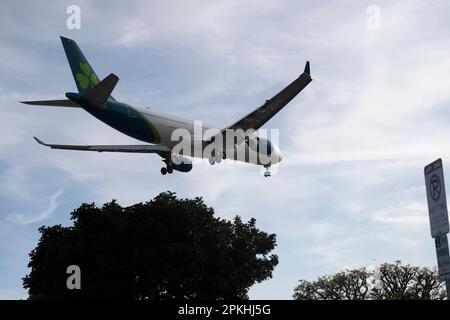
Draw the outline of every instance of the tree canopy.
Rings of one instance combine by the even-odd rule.
[[[41,236],[36,248],[31,251],[29,265],[30,273],[23,278],[23,285],[28,291],[30,299],[237,299],[246,299],[249,288],[256,283],[272,277],[272,272],[278,263],[278,257],[271,253],[276,244],[276,236],[259,230],[254,219],[244,223],[238,215],[231,221],[214,217],[214,210],[206,206],[201,198],[179,200],[173,192],[164,192],[147,202],[123,208],[113,200],[99,208],[93,204],[83,204],[70,214],[74,226],[44,226],[39,229]],[[81,290],[69,290],[66,285],[67,269],[71,265],[78,265],[81,271]]]
[[[388,263],[383,264],[370,271],[365,268],[347,270],[331,275],[323,276],[314,281],[300,280],[298,285],[294,290],[293,298],[299,300],[365,300],[424,299],[446,299],[446,293],[444,283],[440,281],[437,271],[433,269],[416,267],[402,264],[400,260],[392,264]]]

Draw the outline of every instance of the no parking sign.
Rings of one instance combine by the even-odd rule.
[[[428,206],[431,232],[432,236],[435,240],[436,251],[438,263],[438,268],[440,279],[446,281],[447,294],[448,300],[450,296],[450,260],[447,234],[449,231],[449,225],[444,181],[442,160],[438,159],[424,168],[426,188]]]
[[[446,200],[442,161],[440,158],[432,163],[426,166],[424,170],[429,214],[431,233],[433,238],[449,233],[449,224]]]

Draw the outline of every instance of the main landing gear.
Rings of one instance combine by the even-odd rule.
[[[162,167],[161,169],[161,173],[162,175],[166,175],[167,173],[172,174],[173,172],[173,167],[171,162],[167,162],[167,166],[166,167]]]
[[[162,175],[166,175],[167,173],[171,174],[173,173],[173,169],[171,168],[162,167],[161,169],[161,173]]]
[[[264,173],[264,177],[270,177],[271,175],[270,169],[270,165],[271,164],[267,165],[264,166],[266,170]]]

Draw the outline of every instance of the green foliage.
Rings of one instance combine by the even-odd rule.
[[[206,206],[201,198],[189,199],[178,199],[174,193],[166,192],[159,195],[150,201],[123,208],[114,201],[104,204],[101,209],[92,204],[83,204],[70,215],[75,225],[71,227],[56,226],[40,228],[41,237],[36,248],[30,254],[30,274],[23,278],[23,285],[28,290],[30,299],[209,299],[246,299],[249,288],[255,283],[271,277],[274,268],[278,263],[277,255],[270,255],[276,244],[275,235],[263,232],[256,228],[254,218],[245,224],[237,215],[232,222],[214,217],[214,210]],[[66,268],[73,264],[81,267],[81,290],[68,290],[66,286]]]
[[[421,268],[403,264],[397,260],[394,264],[384,263],[371,272],[364,268],[343,271],[336,274],[320,277],[315,281],[300,280],[298,286],[295,288],[293,298],[299,300],[386,300],[409,299],[443,299],[446,297],[445,286],[440,280],[436,270],[431,270],[427,268]]]

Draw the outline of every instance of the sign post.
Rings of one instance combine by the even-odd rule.
[[[431,235],[435,240],[436,251],[438,263],[439,276],[442,281],[446,281],[447,299],[450,300],[450,260],[447,233],[449,233],[449,224],[447,208],[442,162],[442,160],[438,159],[424,168],[425,180],[430,223]]]

